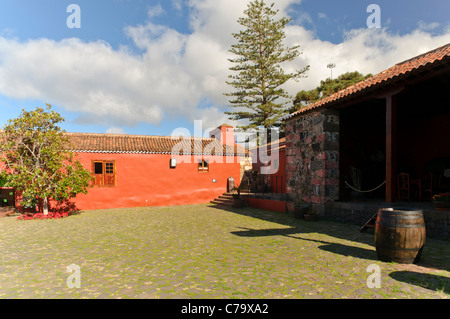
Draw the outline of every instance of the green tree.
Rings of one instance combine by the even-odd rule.
[[[339,76],[338,78],[334,79],[330,79],[322,80],[320,84],[317,88],[307,91],[303,90],[298,92],[294,100],[293,106],[290,110],[290,113],[294,112],[310,104],[318,101],[350,86],[366,79],[372,76],[372,74],[364,75],[356,71],[354,72],[348,72]]]
[[[4,169],[0,173],[0,178],[7,180],[6,185],[22,193],[24,199],[22,205],[32,206],[42,201],[43,212],[47,215],[49,199],[53,199],[57,201],[63,201],[74,197],[79,193],[87,193],[87,189],[92,178],[91,173],[82,166],[80,162],[74,159],[75,154],[70,151],[70,141],[68,135],[57,124],[65,120],[56,112],[51,110],[51,106],[47,103],[47,111],[39,107],[30,112],[23,110],[21,115],[15,119],[9,120],[7,125],[5,125],[0,137],[1,141],[0,151],[2,155],[1,160],[4,164]]]
[[[225,83],[235,88],[235,92],[224,94],[233,98],[229,102],[231,107],[240,109],[236,111],[225,112],[231,120],[247,120],[247,124],[238,127],[245,129],[263,127],[270,133],[270,128],[281,126],[280,118],[288,112],[287,104],[292,103],[292,99],[281,86],[291,79],[300,79],[309,68],[309,66],[293,73],[285,73],[280,64],[291,61],[301,54],[298,50],[299,46],[285,47],[283,43],[285,36],[284,27],[292,20],[285,17],[275,20],[278,10],[273,9],[274,4],[268,5],[262,0],[257,0],[249,3],[248,7],[244,12],[245,16],[237,20],[245,29],[233,34],[238,43],[231,46],[230,52],[238,57],[228,60],[236,65],[229,69],[238,73],[234,75],[229,75],[230,80]]]

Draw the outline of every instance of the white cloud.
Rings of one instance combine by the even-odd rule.
[[[234,126],[238,126],[238,122],[234,121],[228,119],[228,115],[224,114],[223,110],[222,110],[215,106],[211,106],[213,107],[208,107],[203,109],[200,113],[195,115],[195,120],[202,120],[202,125],[204,130],[209,129],[213,129],[224,123]]]
[[[0,38],[0,60],[4,62],[0,66],[0,92],[10,97],[18,98],[37,99],[61,106],[70,111],[79,111],[85,114],[89,114],[94,118],[103,118],[120,124],[131,125],[139,121],[151,123],[157,123],[164,117],[160,104],[165,101],[170,105],[176,102],[165,97],[160,93],[157,98],[163,98],[162,102],[151,98],[152,92],[152,84],[156,79],[149,73],[145,71],[145,64],[142,59],[121,51],[114,51],[110,46],[103,42],[86,43],[76,39],[69,39],[58,42],[44,39],[22,42]]]
[[[425,31],[430,31],[434,30],[440,26],[440,24],[436,22],[428,23],[428,24],[423,21],[419,21],[418,24],[419,29]]]
[[[137,55],[125,47],[115,50],[106,42],[84,42],[78,39],[67,39],[60,41],[41,39],[22,41],[15,39],[0,37],[0,93],[11,98],[38,99],[81,114],[78,122],[100,123],[113,128],[131,126],[141,122],[157,124],[164,120],[166,115],[183,117],[191,120],[202,119],[205,127],[213,127],[229,121],[223,112],[227,110],[227,97],[222,94],[231,90],[225,82],[229,73],[230,64],[227,60],[231,43],[235,41],[231,34],[240,30],[237,21],[248,3],[241,0],[190,0],[183,5],[189,6],[191,31],[188,35],[167,27],[149,22],[143,25],[129,26],[124,31],[143,52]],[[335,44],[317,39],[313,33],[298,25],[289,24],[286,30],[286,44],[290,46],[300,44],[303,54],[293,63],[285,64],[288,72],[311,65],[308,77],[297,82],[289,82],[286,87],[292,96],[302,89],[316,88],[320,81],[330,76],[330,70],[325,66],[332,61],[336,64],[333,75],[357,70],[363,73],[376,73],[401,61],[450,42],[450,28],[446,28],[446,34],[432,36],[428,31],[437,28],[436,24],[419,24],[417,31],[402,36],[390,33],[384,29],[361,29],[349,31],[341,44]],[[297,0],[277,1],[276,6],[284,16],[290,4],[301,2]],[[164,14],[157,6],[149,10],[153,14]],[[181,2],[173,0],[171,4],[181,10]]]
[[[181,11],[183,7],[183,5],[182,0],[174,0],[170,1],[172,2],[172,7],[176,10],[180,12],[181,12]]]
[[[370,73],[375,74],[400,62],[438,47],[450,42],[450,32],[437,36],[433,36],[428,32],[418,29],[406,35],[391,34],[385,29],[357,29],[346,33],[344,41],[339,44],[335,44],[317,39],[312,33],[299,26],[288,26],[287,31],[287,40],[291,45],[300,43],[303,54],[299,57],[299,65],[310,64],[310,70],[306,79],[301,80],[299,84],[293,83],[288,84],[290,93],[300,89],[311,89],[317,86],[323,80],[330,77],[330,71],[327,67],[328,63],[335,63],[336,67],[333,71],[333,77],[347,72],[358,71],[364,74]]]
[[[149,8],[147,13],[149,18],[151,18],[163,15],[165,12],[160,3],[158,3],[158,4]]]
[[[112,127],[106,130],[107,135],[108,134],[125,134],[125,132],[122,128],[118,127]]]

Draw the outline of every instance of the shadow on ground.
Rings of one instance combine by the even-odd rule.
[[[255,218],[289,227],[290,228],[256,229],[241,227],[242,231],[237,231],[233,232],[234,235],[250,237],[273,236],[283,235],[284,236],[305,233],[321,233],[338,238],[366,244],[374,246],[373,237],[373,232],[360,233],[358,226],[345,223],[332,221],[321,219],[312,222],[294,218],[292,214],[275,212],[247,207],[238,209],[214,205],[210,207],[249,217]]]
[[[232,232],[235,236],[252,237],[277,236],[286,236],[302,240],[313,240],[306,238],[302,238],[301,234],[312,233],[320,233],[337,238],[364,244],[374,247],[374,231],[371,229],[364,233],[359,232],[361,226],[321,219],[319,221],[311,222],[294,218],[292,214],[274,212],[247,207],[239,209],[217,206],[212,207],[234,213],[275,223],[289,227],[287,228],[249,229],[251,228],[240,227],[242,230]],[[427,238],[422,255],[421,260],[418,264],[420,266],[450,271],[450,242],[430,239]],[[319,241],[324,244],[319,247],[320,249],[345,256],[349,256],[371,260],[377,260],[376,251],[359,247],[324,241]]]
[[[238,227],[245,230],[231,232],[232,234],[243,237],[254,237],[277,236],[284,236],[299,240],[316,242],[324,244],[318,247],[318,248],[325,251],[345,256],[349,256],[371,260],[376,260],[376,253],[372,250],[358,247],[335,243],[325,241],[306,238],[301,237],[300,234],[305,232],[299,227],[292,228],[274,229],[254,229]]]
[[[450,294],[450,279],[446,277],[433,274],[422,273],[411,271],[397,271],[389,274],[390,277],[398,281],[401,281],[410,284],[414,285],[434,291],[438,291]]]

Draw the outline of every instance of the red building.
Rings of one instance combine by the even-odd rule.
[[[250,150],[252,161],[252,167],[251,171],[247,171],[242,180],[243,185],[245,185],[247,189],[245,196],[245,200],[249,206],[257,208],[279,212],[286,212],[287,208],[286,175],[286,156],[285,137],[272,142]]]
[[[73,145],[72,149],[77,155],[76,159],[80,161],[86,169],[90,170],[95,178],[92,185],[87,194],[80,194],[72,200],[78,209],[85,210],[132,207],[181,205],[189,204],[206,203],[225,192],[227,188],[227,179],[232,176],[236,181],[240,180],[240,166],[241,160],[245,155],[244,149],[234,143],[233,128],[227,125],[223,125],[215,131],[217,138],[182,138],[166,136],[150,136],[115,134],[69,133]],[[228,137],[226,141],[216,132],[222,133]],[[20,201],[16,200],[16,208]]]
[[[262,183],[265,187],[266,192],[282,194],[286,194],[286,139],[284,137],[268,144],[250,150],[253,160],[255,158],[252,169],[260,174]]]

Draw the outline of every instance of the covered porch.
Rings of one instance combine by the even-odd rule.
[[[314,204],[321,216],[353,221],[362,225],[375,214],[377,209],[387,207],[423,208],[430,223],[440,229],[435,231],[445,238],[449,237],[450,220],[447,212],[436,211],[430,202],[434,194],[450,192],[450,76],[450,43],[436,49],[402,62],[369,78],[303,108],[285,117],[286,125],[287,191],[295,204],[304,201]]]
[[[398,201],[430,202],[433,195],[450,191],[450,97],[447,92],[450,87],[450,72],[448,68],[433,72],[426,76],[403,82],[395,87],[390,88],[367,100],[352,103],[339,109],[340,117],[340,200],[351,200],[372,199],[385,201],[391,203]]]
[[[450,94],[450,67],[448,53],[440,61],[425,63],[437,52],[432,52],[398,64],[391,69],[397,69],[397,76],[393,76],[380,89],[364,93],[337,106],[339,114],[339,193],[337,200],[324,202],[326,216],[333,219],[363,225],[381,208],[400,208],[419,209],[423,211],[428,238],[450,239],[450,211],[437,211],[431,201],[434,195],[450,192]],[[398,72],[416,60],[423,60],[423,66],[416,69],[407,76]],[[436,50],[449,50],[447,46]]]

